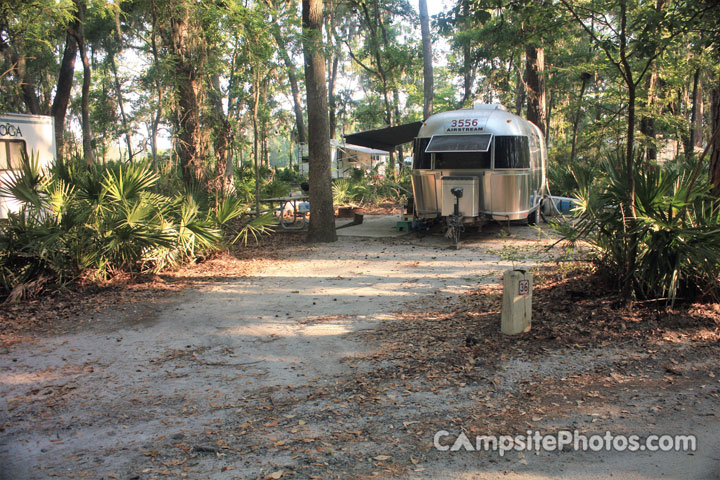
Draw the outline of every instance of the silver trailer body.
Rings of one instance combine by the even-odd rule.
[[[54,118],[50,116],[40,115],[12,114],[0,114],[0,184],[8,181],[21,167],[22,155],[37,159],[41,168],[48,168],[56,161],[56,148],[54,122]],[[0,218],[7,218],[9,212],[17,212],[21,206],[17,199],[0,195]]]
[[[508,112],[500,105],[477,104],[472,108],[441,113],[428,118],[420,129],[415,141],[412,180],[415,214],[419,218],[447,217],[452,214],[456,200],[450,189],[462,186],[464,194],[459,200],[459,211],[464,223],[482,223],[489,220],[513,220],[536,219],[542,198],[545,193],[547,154],[543,135],[539,128],[527,120]]]

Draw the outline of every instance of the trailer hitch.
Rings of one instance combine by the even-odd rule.
[[[452,240],[456,250],[459,248],[459,242],[460,234],[464,229],[462,219],[459,209],[459,201],[462,197],[464,192],[463,187],[453,187],[450,191],[455,198],[453,213],[448,220],[448,228],[446,236]]]

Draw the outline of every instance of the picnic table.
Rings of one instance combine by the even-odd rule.
[[[309,196],[305,195],[290,196],[267,198],[260,201],[270,205],[270,211],[277,211],[279,214],[279,223],[280,227],[286,230],[303,230],[307,225],[307,218],[309,211],[307,204]]]

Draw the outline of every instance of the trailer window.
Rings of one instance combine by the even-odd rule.
[[[19,140],[0,140],[0,170],[16,170],[21,168],[22,162],[22,156],[27,154],[25,141]]]
[[[492,134],[480,134],[476,135],[434,135],[426,149],[427,152],[435,153],[456,152],[487,152],[490,148],[492,138]]]
[[[524,136],[495,136],[495,169],[523,169],[530,168],[530,154],[528,138]]]
[[[491,169],[491,154],[488,150],[487,152],[451,152],[435,153],[435,169]]]
[[[414,150],[413,169],[431,169],[431,153],[426,153],[426,149],[429,142],[431,138],[416,138],[414,144]]]

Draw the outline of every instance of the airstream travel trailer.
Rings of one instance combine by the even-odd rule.
[[[6,182],[21,165],[22,154],[37,159],[41,167],[49,167],[56,160],[56,149],[54,125],[54,118],[50,116],[18,114],[0,114],[0,185]],[[0,219],[7,218],[8,213],[19,211],[20,205],[16,198],[0,196]]]
[[[446,112],[430,116],[420,128],[415,140],[412,179],[415,218],[423,220],[444,219],[448,228],[448,236],[457,242],[459,233],[466,226],[479,226],[491,220],[525,220],[535,224],[540,213],[539,209],[545,191],[547,156],[543,135],[539,128],[530,122],[508,112],[500,105],[478,104],[471,108]]]

